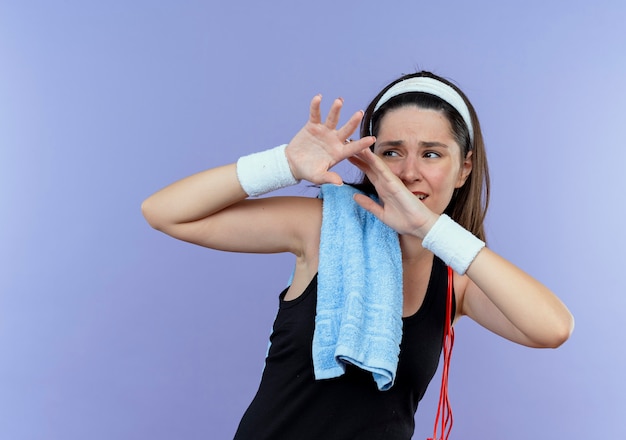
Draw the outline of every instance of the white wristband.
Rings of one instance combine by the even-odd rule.
[[[285,152],[286,144],[268,150],[241,157],[237,162],[237,176],[240,183],[245,192],[250,196],[256,196],[285,187],[297,184],[299,181],[295,179],[291,171]]]
[[[442,214],[424,238],[422,242],[423,247],[431,251],[459,274],[463,275],[478,253],[486,244],[470,232],[452,220],[449,216]]]

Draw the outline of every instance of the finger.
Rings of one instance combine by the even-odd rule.
[[[348,142],[344,144],[342,152],[345,157],[349,157],[360,153],[365,150],[369,150],[370,146],[374,144],[376,140],[374,136],[368,136],[357,140]]]
[[[364,114],[362,110],[355,112],[352,116],[343,126],[338,129],[337,134],[340,139],[346,139],[354,133],[356,129],[359,125]]]
[[[371,168],[368,163],[367,163],[360,158],[359,159],[358,155],[354,155],[350,157],[349,156],[348,161],[358,168],[364,173],[366,174],[370,174]]]
[[[364,209],[371,213],[378,218],[381,219],[384,211],[384,208],[369,197],[363,194],[355,194],[353,197],[356,203]]]
[[[324,173],[322,176],[320,184],[327,183],[338,185],[343,185],[343,181],[342,179],[337,173],[329,171],[329,172]]]
[[[338,98],[333,101],[330,109],[326,119],[325,125],[331,129],[335,129],[338,123],[341,109],[343,105],[343,98]]]
[[[364,174],[365,174],[371,183],[376,187],[380,183],[381,179],[381,174],[377,171],[369,164],[356,156],[351,156],[348,160]]]
[[[366,174],[369,179],[375,186],[383,181],[386,182],[398,181],[398,179],[383,160],[368,149],[366,149],[349,158],[349,161]]]
[[[364,149],[366,150],[361,150],[349,158],[350,161],[364,171],[366,169],[373,170],[373,162],[367,151],[370,149]]]
[[[309,121],[315,124],[321,123],[321,118],[320,105],[322,98],[322,94],[317,94],[319,95],[314,96],[310,104],[310,112]]]
[[[365,163],[374,171],[381,173],[385,172],[390,171],[388,167],[384,161],[380,157],[375,154],[368,148],[360,151],[354,156],[356,156]]]

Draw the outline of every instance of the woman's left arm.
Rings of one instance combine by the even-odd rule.
[[[457,316],[467,315],[481,325],[506,339],[531,347],[557,347],[569,338],[574,326],[574,320],[566,306],[544,285],[505,259],[484,246],[467,267],[464,275],[455,274],[455,288],[458,303]],[[382,205],[364,195],[355,195],[355,202],[401,234],[424,238],[439,218],[414,196],[376,155],[367,149],[351,157],[350,161],[365,173],[376,188]]]
[[[574,327],[574,319],[565,305],[544,285],[499,255],[487,248],[483,248],[478,254],[468,268],[465,277],[456,277],[460,282],[462,278],[467,278],[465,283],[461,282],[455,284],[465,285],[461,292],[460,310],[456,313],[468,316],[481,325],[506,339],[531,347],[546,348],[556,348],[568,339]]]

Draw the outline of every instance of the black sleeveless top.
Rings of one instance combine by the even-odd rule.
[[[403,318],[403,334],[395,384],[389,391],[379,391],[370,373],[349,365],[344,375],[333,379],[315,380],[311,352],[317,294],[317,275],[310,283],[301,296],[291,301],[283,301],[287,290],[281,292],[279,309],[270,339],[271,344],[258,392],[243,417],[235,436],[235,440],[384,440],[409,440],[414,432],[414,416],[418,405],[437,368],[442,348],[447,288],[447,268],[441,260],[434,256],[433,266],[426,294],[420,309],[412,316]]]

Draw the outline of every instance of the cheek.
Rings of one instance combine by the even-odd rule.
[[[462,181],[462,175],[463,173],[462,164],[455,161],[455,163],[449,168],[448,173],[448,180],[449,184],[453,186],[453,191]]]
[[[437,184],[440,189],[445,190],[449,187],[453,187],[457,179],[457,175],[454,173],[452,173],[450,169],[437,169],[431,174],[431,178],[432,182]]]
[[[441,203],[444,205],[443,208],[449,203],[456,188],[458,179],[458,173],[453,172],[450,168],[442,169],[430,175],[430,180],[431,184],[438,194]]]
[[[400,176],[402,173],[402,166],[400,161],[398,160],[388,160],[390,159],[383,156],[378,155],[383,161],[385,164],[395,176],[400,178]]]
[[[396,162],[386,162],[386,164],[391,171],[395,176],[400,178],[401,176],[401,171],[402,169],[400,165]]]

